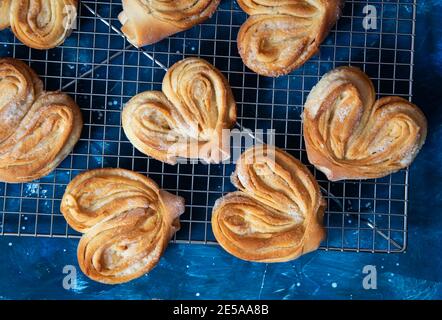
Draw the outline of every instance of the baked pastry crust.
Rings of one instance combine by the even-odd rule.
[[[123,10],[118,17],[122,25],[122,31],[134,46],[139,47],[156,43],[169,36],[191,28],[196,25],[211,17],[218,7],[220,0],[122,0]]]
[[[74,229],[84,234],[80,240],[77,253],[80,268],[88,277],[96,281],[109,284],[124,283],[139,277],[148,272],[157,264],[173,234],[180,228],[179,217],[184,211],[184,199],[162,190],[150,179],[140,174],[125,169],[98,169],[85,172],[74,178],[67,187],[61,203],[61,210],[69,225]]]
[[[10,26],[10,21],[9,14],[10,10],[11,0],[1,0],[0,3],[0,30],[2,30]]]
[[[43,84],[34,71],[21,61],[9,58],[0,59],[0,120],[1,124],[0,129],[0,181],[9,182],[26,182],[45,176],[55,169],[71,151],[78,140],[82,129],[82,122],[81,111],[74,101],[67,95],[59,92],[43,92]]]
[[[425,142],[427,131],[427,122],[425,116],[417,106],[400,97],[385,97],[376,101],[375,89],[371,81],[365,73],[355,67],[340,67],[326,74],[317,85],[313,88],[306,101],[304,115],[304,135],[308,157],[311,163],[332,181],[348,179],[363,179],[378,178],[386,176],[410,165]]]
[[[343,0],[289,0],[285,1],[265,0],[237,0],[240,6],[250,17],[241,27],[238,36],[238,49],[244,63],[248,68],[261,75],[275,77],[287,74],[301,66],[317,52],[320,45],[325,39],[339,17],[343,3]]]
[[[0,30],[10,26],[16,37],[24,44],[29,47],[36,49],[50,49],[62,44],[72,31],[72,27],[77,15],[77,11],[78,0],[2,0],[0,4]]]
[[[232,182],[240,191],[230,193],[217,200],[213,209],[212,218],[212,226],[215,237],[222,247],[231,254],[243,260],[259,262],[282,262],[295,259],[303,254],[316,250],[326,235],[322,223],[325,206],[325,202],[321,195],[319,185],[313,176],[303,164],[287,153],[277,148],[266,146],[257,146],[247,150],[240,158],[235,171],[232,176]]]
[[[233,94],[227,81],[220,71],[204,60],[196,58],[188,58],[173,65],[166,74],[163,81],[162,92],[150,91],[139,94],[131,99],[124,108],[122,114],[122,123],[125,134],[135,147],[142,152],[158,160],[172,164],[177,163],[177,157],[196,159],[218,163],[230,156],[229,142],[223,129],[230,129],[236,121],[236,105]]]

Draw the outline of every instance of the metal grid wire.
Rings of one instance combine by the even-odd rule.
[[[81,139],[70,156],[52,174],[31,183],[15,184],[0,183],[0,235],[78,237],[78,233],[69,228],[59,210],[60,202],[66,186],[73,177],[84,170],[105,167],[116,167],[130,169],[149,175],[162,187],[185,198],[187,207],[182,219],[182,227],[173,241],[189,243],[216,243],[210,225],[211,210],[215,200],[234,189],[229,180],[234,164],[207,165],[194,163],[171,166],[146,157],[133,148],[121,128],[120,112],[125,102],[137,93],[148,90],[160,90],[163,77],[168,66],[186,57],[199,56],[213,64],[227,76],[238,104],[238,128],[261,129],[272,129],[276,131],[275,143],[308,165],[302,134],[301,112],[304,102],[310,90],[324,73],[340,65],[353,65],[362,68],[373,80],[380,95],[398,95],[411,99],[416,2],[412,0],[347,1],[342,17],[315,57],[288,76],[273,78],[258,76],[244,66],[238,54],[236,42],[237,33],[246,17],[234,0],[224,0],[212,18],[204,23],[189,30],[142,49],[136,49],[127,42],[119,30],[118,14],[121,10],[121,0],[81,0],[77,28],[62,46],[48,51],[33,50],[21,44],[8,29],[0,33],[0,56],[11,56],[28,62],[44,80],[46,90],[61,90],[73,96],[82,110],[85,123]],[[329,250],[383,252],[400,252],[406,249],[407,217],[408,169],[379,180],[331,182],[309,165],[318,179],[328,203],[325,220],[328,235],[321,248]],[[367,5],[376,6],[378,14],[378,29],[367,31],[363,28],[363,8]]]

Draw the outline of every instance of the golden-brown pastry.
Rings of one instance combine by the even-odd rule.
[[[291,260],[318,248],[325,235],[322,223],[325,206],[318,184],[313,176],[303,164],[287,153],[272,146],[257,146],[244,152],[238,161],[236,170],[232,176],[232,182],[240,191],[228,194],[216,201],[212,215],[212,226],[215,237],[224,249],[233,255],[244,260],[260,262],[282,262]]]
[[[84,233],[79,243],[77,255],[80,268],[89,278],[103,283],[114,284],[126,282],[139,277],[148,272],[155,267],[173,235],[180,228],[179,217],[184,212],[184,202],[182,198],[159,189],[155,182],[140,174],[125,169],[97,169],[82,173],[71,181],[67,187],[61,203],[61,211],[71,227],[80,232]]]
[[[10,10],[11,0],[0,0],[0,30],[2,30],[10,26],[10,20],[9,16]]]
[[[71,151],[78,140],[82,129],[82,119],[80,109],[68,95],[58,92],[44,92],[42,82],[31,68],[21,61],[9,58],[0,59],[0,181],[11,182],[24,182],[34,180],[46,175],[55,169]]]
[[[76,18],[78,1],[76,0],[2,0],[0,3],[0,30],[10,26],[16,37],[24,44],[32,48],[39,49],[48,49],[53,48],[63,43],[70,34]]]
[[[241,27],[238,36],[238,50],[246,66],[255,72],[261,75],[274,77],[287,74],[301,66],[316,53],[320,46],[339,17],[343,1],[339,0],[287,0],[283,1],[271,0],[238,0],[239,5],[250,17]]]
[[[218,163],[229,157],[229,136],[225,129],[230,129],[236,120],[236,104],[230,87],[224,76],[214,67],[204,60],[196,58],[188,58],[173,65],[166,74],[163,83],[162,92],[150,91],[139,94],[131,99],[126,105],[122,113],[122,123],[125,134],[138,150],[158,160],[172,164],[176,163],[178,157],[196,159]]]
[[[386,97],[376,101],[376,96],[373,84],[366,74],[354,67],[340,67],[326,74],[311,92],[305,104],[304,119],[304,136],[309,160],[332,181],[347,179],[365,179],[382,177],[409,166],[424,143],[427,133],[427,122],[425,116],[417,106],[400,97]]]
[[[191,28],[209,18],[216,10],[221,0],[122,0],[123,10],[118,17],[122,25],[122,31],[134,46],[139,47],[156,43],[169,36]]]

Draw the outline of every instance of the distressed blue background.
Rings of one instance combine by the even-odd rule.
[[[62,270],[65,265],[76,263],[76,240],[16,237],[0,237],[0,298],[13,299],[45,298],[50,299],[94,298],[111,299],[208,299],[212,298],[229,299],[314,299],[318,298],[359,299],[421,299],[442,298],[441,252],[442,246],[442,221],[440,217],[442,202],[442,178],[440,141],[442,137],[441,118],[442,91],[440,87],[442,82],[442,42],[440,21],[442,17],[442,1],[421,1],[418,6],[414,86],[414,102],[422,108],[429,118],[429,136],[425,147],[411,169],[411,182],[409,216],[409,245],[406,253],[389,255],[356,253],[316,252],[289,263],[273,265],[254,264],[241,261],[232,257],[216,246],[170,245],[159,265],[148,275],[131,283],[114,287],[96,284],[79,273],[78,289],[67,291],[62,288]],[[376,265],[378,273],[378,290],[367,291],[362,288],[362,269],[367,264]]]

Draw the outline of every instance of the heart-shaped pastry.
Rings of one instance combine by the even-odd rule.
[[[2,0],[0,3],[0,30],[10,26],[15,36],[24,44],[29,47],[36,49],[48,49],[53,48],[63,43],[70,34],[76,22],[78,0]]]
[[[326,74],[312,90],[306,100],[304,115],[304,136],[309,160],[331,180],[379,178],[397,171],[410,165],[425,142],[427,131],[427,120],[419,108],[403,98],[397,97],[385,97],[376,101],[376,96],[373,84],[366,74],[354,67],[340,67]]]
[[[214,67],[204,60],[196,58],[188,58],[177,63],[168,70],[163,81],[162,92],[150,91],[139,94],[131,99],[126,105],[122,113],[122,123],[125,134],[135,147],[142,152],[158,160],[172,164],[176,163],[178,157],[196,159],[218,163],[229,157],[230,153],[229,145],[230,129],[236,121],[236,104],[230,87],[224,76]]]
[[[184,211],[184,199],[162,190],[150,179],[132,171],[121,169],[96,169],[80,174],[71,181],[67,187],[61,203],[61,211],[71,227],[80,232],[84,233],[79,243],[78,250],[78,262],[83,272],[93,280],[109,284],[123,283],[139,277],[148,272],[155,267],[173,235],[180,228],[179,217]]]
[[[274,147],[265,145],[251,148],[241,155],[231,181],[240,191],[230,193],[217,200],[213,209],[212,218],[212,226],[214,234],[217,240],[224,249],[233,255],[244,260],[260,262],[282,262],[291,260],[318,248],[325,235],[322,225],[325,203],[321,195],[319,185],[313,176],[303,164],[287,153]]]
[[[139,47],[156,43],[169,36],[187,30],[211,17],[218,7],[220,0],[122,0],[123,10],[118,17],[122,25],[122,31],[134,46]]]
[[[238,0],[239,5],[250,17],[241,27],[238,36],[238,49],[244,63],[248,68],[261,75],[274,77],[287,74],[301,66],[317,52],[320,45],[325,39],[339,17],[343,1],[339,0],[288,0],[284,1],[266,0]]]
[[[34,180],[46,175],[56,168],[72,150],[80,136],[82,128],[82,119],[80,109],[68,95],[58,92],[43,92],[43,84],[34,71],[21,61],[9,58],[0,59],[0,181],[11,182],[24,182]]]

